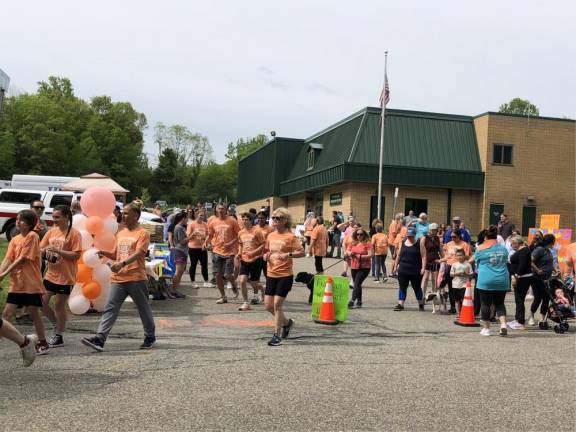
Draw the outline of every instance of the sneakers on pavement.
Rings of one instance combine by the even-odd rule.
[[[238,286],[234,285],[232,287],[233,296],[234,298],[238,298],[239,294]]]
[[[95,351],[102,352],[104,349],[104,343],[101,339],[96,336],[95,336],[91,338],[83,338],[81,339],[81,343],[95,350]]]
[[[250,304],[248,302],[244,302],[238,309],[240,311],[246,311],[251,310]]]
[[[282,327],[282,333],[281,338],[284,339],[288,338],[289,335],[291,330],[295,323],[295,321],[294,320],[290,318],[287,325]]]
[[[203,287],[206,288],[211,288],[214,286],[209,282],[204,282]]]
[[[54,334],[53,336],[49,338],[48,343],[51,348],[61,347],[64,346],[64,341],[62,335]]]
[[[32,334],[25,336],[27,344],[20,348],[22,358],[24,367],[28,367],[34,363],[36,356],[36,345],[38,341],[36,334]]]
[[[282,339],[276,334],[275,333],[269,341],[268,340],[268,345],[271,346],[277,346],[281,345],[282,341]]]
[[[534,326],[536,324],[534,318],[532,317],[530,317],[528,321],[528,325],[530,326]]]
[[[424,311],[425,311],[424,305],[423,304],[419,304],[419,311],[423,312]]]
[[[350,300],[348,303],[348,308],[350,309],[354,308],[354,301]]]
[[[216,302],[216,304],[223,304],[228,303],[227,297],[226,296],[219,298]]]
[[[154,345],[156,341],[156,338],[154,337],[150,337],[146,336],[142,344],[140,345],[139,349],[151,349]]]
[[[49,353],[50,345],[45,341],[42,342],[38,342],[36,345],[36,355],[45,355]]]
[[[402,311],[404,310],[404,306],[400,304],[398,304],[394,307],[393,311]]]
[[[260,303],[260,299],[258,295],[255,295],[251,300],[250,304],[251,303],[253,305],[258,305]]]
[[[490,329],[484,328],[482,328],[480,332],[480,335],[483,336],[490,336],[491,334]]]
[[[500,336],[507,336],[507,327],[501,327],[499,333]]]

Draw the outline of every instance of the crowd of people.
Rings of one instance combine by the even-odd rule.
[[[351,214],[344,220],[342,213],[334,212],[329,222],[309,211],[302,227],[294,231],[290,213],[284,208],[276,208],[269,216],[267,211],[252,209],[239,215],[229,214],[227,206],[221,203],[216,205],[214,215],[207,219],[205,209],[198,207],[172,213],[166,222],[166,235],[175,269],[170,294],[171,298],[185,298],[179,289],[189,261],[189,274],[193,287],[199,288],[196,278],[198,263],[204,287],[216,286],[219,305],[227,304],[226,284],[230,285],[233,295],[243,299],[238,311],[250,311],[253,305],[261,303],[274,318],[274,331],[267,345],[276,346],[289,336],[295,322],[284,313],[285,300],[292,288],[294,279],[293,259],[306,256],[314,259],[316,274],[324,273],[324,257],[335,257],[343,261],[342,276],[350,277],[352,287],[349,308],[361,308],[363,303],[362,286],[370,274],[378,284],[393,276],[398,282],[398,301],[393,311],[404,311],[410,285],[421,312],[427,302],[433,302],[433,313],[443,305],[443,314],[459,314],[467,287],[474,285],[474,309],[482,324],[481,335],[490,336],[490,322],[499,321],[499,334],[505,336],[508,329],[521,330],[526,324],[525,300],[531,288],[533,298],[528,317],[528,325],[534,325],[536,313],[546,314],[549,300],[545,282],[558,270],[551,251],[555,241],[554,235],[537,233],[529,246],[504,214],[499,225],[482,230],[473,245],[472,236],[457,215],[449,227],[429,222],[426,214],[396,214],[386,229],[381,219],[374,219],[367,231]],[[53,209],[54,226],[49,230],[42,221],[44,203],[35,200],[29,210],[20,211],[17,218],[18,235],[13,238],[0,268],[0,279],[10,276],[9,291],[0,323],[0,334],[20,346],[24,363],[29,366],[36,356],[48,353],[51,348],[63,346],[67,319],[66,302],[76,282],[77,263],[81,257],[81,235],[72,225],[73,214],[81,210],[76,206],[60,206]],[[148,281],[145,264],[151,236],[139,223],[142,203],[134,202],[114,211],[120,223],[114,251],[99,251],[99,256],[107,261],[112,273],[110,295],[95,335],[82,339],[82,344],[101,352],[125,300],[129,295],[138,309],[145,336],[140,349],[151,349],[156,341],[154,318],[148,295]],[[36,335],[22,335],[10,322],[20,308],[25,308],[35,327]],[[505,296],[513,287],[516,308],[514,321],[506,322]],[[568,312],[573,310],[572,299],[558,294],[558,301]],[[576,243],[570,246],[568,266],[573,275],[576,252]],[[53,334],[47,339],[41,313],[53,324]],[[209,281],[208,264],[210,254],[214,279]],[[386,261],[391,256],[391,271],[388,275]],[[262,273],[265,277],[265,285],[260,283]],[[248,285],[254,294],[250,300]]]

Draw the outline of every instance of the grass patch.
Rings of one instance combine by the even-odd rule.
[[[6,298],[8,291],[8,287],[9,277],[6,277],[1,284],[2,290],[0,290],[0,313],[4,309]],[[5,255],[8,247],[8,242],[4,239],[0,239],[0,262],[3,261]]]

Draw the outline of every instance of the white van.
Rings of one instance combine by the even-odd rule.
[[[79,200],[81,195],[73,192],[55,191],[47,191],[24,189],[0,189],[0,234],[5,233],[9,242],[16,231],[16,217],[19,211],[30,208],[31,202],[35,200],[42,200],[45,207],[45,211],[42,219],[46,221],[48,225],[52,225],[52,216],[53,208],[58,205],[65,205],[70,206],[73,200]]]

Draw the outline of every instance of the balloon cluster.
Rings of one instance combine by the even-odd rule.
[[[73,216],[73,227],[80,232],[82,239],[82,255],[78,262],[76,282],[69,298],[68,303],[71,313],[79,315],[86,313],[92,305],[97,311],[102,312],[106,306],[110,289],[110,278],[112,273],[110,268],[106,263],[107,259],[99,256],[98,251],[113,252],[116,242],[115,235],[118,229],[118,224],[113,213],[116,204],[116,200],[112,192],[102,187],[93,187],[86,190],[83,194],[80,201],[82,213]]]

